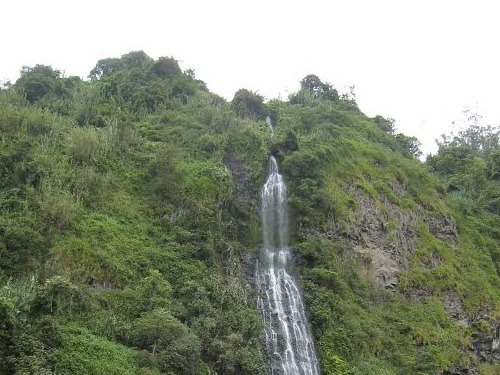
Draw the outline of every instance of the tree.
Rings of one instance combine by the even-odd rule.
[[[132,69],[133,68],[150,66],[155,61],[143,51],[132,51],[132,52],[122,55],[121,58],[107,58],[99,60],[94,68],[90,71],[89,77],[93,82],[101,79],[123,71]]]
[[[487,158],[489,154],[495,150],[500,148],[500,127],[481,124],[482,115],[474,113],[469,113],[469,111],[464,111],[464,114],[467,116],[466,121],[469,125],[466,129],[459,131],[457,135],[442,135],[442,141],[437,141],[439,148],[453,146],[467,146],[476,154],[480,154],[482,157]]]
[[[303,78],[300,83],[301,85],[301,89],[306,90],[313,94],[313,95],[317,97],[321,97],[330,100],[338,100],[338,93],[329,83],[324,83],[315,75],[310,74]]]
[[[337,90],[333,88],[330,84],[324,83],[315,75],[308,75],[302,79],[300,83],[301,85],[301,89],[309,91],[315,97],[316,97],[332,101],[335,101],[339,99],[339,96]]]
[[[38,64],[34,67],[23,66],[20,77],[16,82],[16,86],[20,88],[24,93],[28,102],[33,103],[38,101],[48,93],[56,89],[58,78],[59,80],[61,74],[59,70],[55,70],[50,66]]]
[[[184,374],[196,374],[201,364],[201,347],[199,339],[189,331],[187,327],[174,317],[166,309],[156,309],[152,311],[145,313],[139,318],[133,321],[130,333],[130,339],[132,344],[140,348],[148,350],[153,357],[153,361],[157,363],[162,371],[178,371]]]
[[[299,92],[290,96],[290,104],[311,104],[310,101],[314,104],[318,101],[329,101],[334,102],[339,100],[339,95],[337,90],[333,88],[330,84],[322,82],[316,75],[310,74],[303,78],[300,82],[301,90],[300,88]]]
[[[461,173],[464,169],[469,159],[473,157],[474,154],[472,149],[467,145],[461,145],[451,144],[449,145],[441,145],[437,154],[438,155],[427,156],[427,163],[434,171],[443,176],[450,176],[457,173]]]
[[[490,179],[500,181],[500,148],[490,153],[489,158],[488,156],[486,167],[488,176]]]
[[[427,162],[435,171],[443,175],[448,176],[458,173],[462,173],[469,162],[475,157],[479,157],[485,160],[486,164],[486,169],[493,180],[496,175],[495,166],[498,161],[498,153],[500,149],[500,129],[497,127],[479,125],[477,122],[478,115],[474,115],[474,123],[464,130],[458,132],[458,135],[442,135],[442,141],[438,141],[439,150],[436,155],[428,157]]]
[[[178,61],[171,57],[160,57],[152,66],[152,70],[157,76],[162,77],[170,77],[183,74],[179,66]]]
[[[149,173],[151,184],[151,189],[152,197],[156,205],[160,215],[164,213],[167,206],[177,203],[182,195],[180,187],[184,177],[180,167],[181,161],[181,157],[179,149],[174,146],[167,144],[163,149],[159,150],[149,165]]]
[[[98,61],[95,67],[90,71],[89,77],[92,81],[96,81],[102,78],[110,75],[119,71],[123,70],[124,66],[123,61],[118,58],[106,58]]]
[[[253,92],[246,89],[241,89],[236,92],[232,101],[232,104],[237,115],[241,117],[260,118],[264,117],[265,114],[263,100],[264,102],[264,97],[258,94]]]
[[[199,90],[206,90],[202,81],[194,80],[194,74],[191,70],[184,74],[180,68],[177,60],[172,57],[161,57],[155,61],[142,51],[134,51],[117,58],[111,58],[100,60],[89,75],[92,81],[101,81],[101,89],[105,98],[120,102],[124,101],[130,104],[136,112],[145,112],[150,113],[167,106],[172,99],[178,99],[185,104],[190,96]]]
[[[144,67],[149,65],[153,63],[154,60],[150,57],[143,51],[133,51],[126,54],[122,55],[121,60],[123,63],[127,68],[140,67]]]
[[[393,134],[394,134],[395,130],[395,119],[391,118],[386,119],[383,116],[377,115],[373,120],[376,125],[382,130],[388,133]]]
[[[417,157],[419,157],[422,153],[420,149],[421,144],[419,140],[415,137],[411,136],[407,136],[401,133],[397,133],[396,138],[397,142],[403,152],[407,153],[412,156]]]
[[[471,115],[468,120],[473,122],[467,129],[460,131],[458,135],[442,136],[442,141],[438,143],[439,147],[438,154],[427,157],[427,164],[436,172],[447,179],[449,190],[457,191],[462,196],[473,202],[474,209],[484,209],[494,213],[500,212],[500,144],[499,140],[500,134],[500,129],[496,127],[479,125],[480,115]]]

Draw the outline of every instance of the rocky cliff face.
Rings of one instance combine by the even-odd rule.
[[[341,240],[348,244],[360,261],[365,275],[380,287],[393,292],[397,292],[401,274],[411,268],[411,259],[418,245],[419,239],[419,226],[426,226],[431,234],[438,239],[454,247],[459,243],[457,226],[453,218],[449,216],[430,212],[421,206],[411,209],[404,209],[382,195],[378,201],[359,188],[351,187],[347,193],[357,202],[357,209],[353,214],[354,219],[347,224],[336,222],[333,217],[329,219],[327,226],[321,229],[315,228],[304,228],[302,235],[314,234],[333,241]],[[485,306],[480,312],[473,315],[467,313],[457,293],[451,290],[442,293],[441,297],[443,305],[450,318],[457,324],[466,327],[481,324],[485,331],[472,337],[469,350],[478,361],[492,364],[500,362],[500,324],[489,316],[489,306]],[[418,303],[432,296],[432,292],[424,288],[412,288],[411,290],[399,291],[405,294],[408,299]],[[458,367],[448,374],[479,374],[476,363],[468,367]],[[433,253],[425,267],[434,268],[444,261],[437,253]],[[393,195],[402,198],[406,196],[406,190],[401,184],[392,184]]]
[[[244,205],[254,211],[258,209],[258,190],[252,180],[250,171],[244,160],[230,153],[224,157],[224,165],[228,168],[231,173],[235,187],[235,199],[237,205]]]
[[[235,201],[234,203],[235,213],[239,218],[236,224],[238,232],[248,232],[247,226],[249,221],[256,221],[259,217],[259,211],[258,190],[252,180],[250,171],[244,160],[231,154],[227,154],[224,159],[224,164],[231,173],[235,189]],[[256,282],[255,278],[256,262],[258,256],[257,252],[246,249],[240,249],[239,253],[239,261],[242,267],[242,274],[249,290],[256,291]]]
[[[363,258],[366,273],[372,276],[377,284],[389,290],[395,290],[399,280],[399,275],[409,267],[411,257],[419,239],[418,225],[427,225],[431,233],[438,238],[452,244],[457,244],[457,229],[454,220],[444,215],[433,215],[421,207],[414,209],[404,209],[392,202],[386,196],[381,196],[379,202],[361,189],[352,186],[347,193],[357,202],[357,209],[353,213],[354,220],[346,224],[337,222],[331,216],[325,229],[319,231],[311,230],[329,239],[342,239],[348,242],[359,256]],[[403,186],[399,184],[392,184],[393,193],[400,198],[404,198],[407,193]],[[436,256],[431,262],[439,263],[440,259]]]

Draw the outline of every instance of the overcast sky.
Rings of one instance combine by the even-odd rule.
[[[66,75],[86,77],[99,58],[118,57],[133,50],[143,50],[152,57],[172,56],[179,60],[182,68],[195,70],[196,76],[206,82],[210,90],[230,100],[239,87],[257,91],[268,99],[287,96],[298,89],[300,80],[307,74],[315,74],[341,91],[347,91],[348,85],[355,85],[356,98],[361,110],[369,116],[380,115],[395,118],[398,130],[421,139],[424,152],[435,151],[434,139],[452,130],[452,122],[461,123],[463,109],[469,108],[483,115],[485,124],[500,125],[500,110],[498,90],[500,86],[499,13],[497,1],[425,0],[414,1],[380,0],[300,0],[264,0],[241,1],[217,0],[142,1],[84,0],[3,0],[0,4],[0,33],[2,37],[0,64],[0,81],[15,80],[22,65],[47,64],[64,71]]]

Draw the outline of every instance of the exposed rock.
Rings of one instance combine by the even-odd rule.
[[[239,204],[249,205],[254,208],[258,206],[258,203],[256,199],[257,196],[254,185],[252,181],[248,167],[243,160],[238,158],[231,154],[225,154],[224,163],[230,171],[232,175],[236,190],[236,203]]]
[[[350,244],[356,253],[365,259],[365,272],[372,277],[378,285],[390,290],[394,290],[399,280],[399,274],[408,268],[410,258],[417,245],[419,238],[418,225],[425,223],[429,226],[429,231],[438,238],[452,244],[457,243],[457,233],[456,226],[453,220],[444,215],[431,214],[422,207],[411,210],[404,209],[390,201],[387,197],[383,196],[377,201],[364,191],[356,187],[351,187],[348,192],[357,203],[358,208],[353,214],[355,220],[344,226],[330,217],[325,230],[320,231],[303,229],[304,232],[312,232],[332,240],[344,239]],[[401,198],[407,195],[406,190],[403,185],[398,182],[392,182],[391,188],[395,196]],[[437,253],[432,255],[429,267],[433,268],[440,264],[442,260]]]
[[[456,226],[454,220],[445,215],[427,215],[423,217],[424,221],[428,224],[430,232],[435,236],[445,242],[456,244],[457,242],[458,234]]]
[[[434,250],[431,255],[429,267],[431,268],[435,268],[441,264],[443,260],[442,259],[440,255],[436,252]]]
[[[323,230],[303,229],[304,234],[311,233],[336,241],[343,240],[347,242],[362,262],[366,276],[385,289],[395,291],[401,273],[409,268],[410,260],[419,240],[419,226],[423,224],[428,226],[429,232],[442,241],[454,246],[458,241],[458,233],[454,220],[446,215],[433,213],[422,207],[410,210],[403,209],[383,196],[377,201],[363,190],[354,187],[349,190],[350,195],[357,203],[358,209],[353,213],[354,219],[347,224],[338,223],[332,216]],[[472,317],[467,313],[457,293],[451,291],[443,294],[442,299],[444,307],[451,319],[459,325],[465,327],[471,327],[473,323],[481,322],[492,324],[488,314],[489,309],[487,305]],[[500,326],[497,326],[492,335],[491,331],[473,340],[470,350],[479,362],[500,363]],[[416,302],[424,301],[432,295],[431,291],[423,288],[414,288],[406,292],[407,297]],[[453,368],[444,373],[450,375],[477,375],[479,371],[476,363],[469,366]],[[424,266],[430,268],[438,267],[444,261],[437,252],[433,252]],[[395,196],[401,198],[407,195],[405,188],[399,183],[391,183],[391,189]]]
[[[389,184],[389,185],[391,188],[391,189],[395,196],[402,198],[408,195],[408,194],[404,186],[398,181],[394,181]]]
[[[354,249],[357,254],[362,255],[365,260],[364,264],[365,266],[365,271],[367,275],[372,278],[380,285],[389,290],[394,291],[399,280],[398,275],[402,269],[395,260],[388,256],[384,251],[377,247],[369,247],[355,246]]]
[[[450,318],[458,324],[465,327],[469,327],[471,323],[467,314],[460,299],[460,298],[456,292],[449,291],[444,294],[442,298],[444,307]]]
[[[245,282],[247,286],[250,290],[255,291],[258,289],[256,282],[256,278],[258,254],[256,252],[244,251],[240,251],[239,255],[243,270],[243,274]]]
[[[421,302],[428,298],[433,294],[430,290],[423,288],[413,288],[405,294],[414,302]]]
[[[231,173],[235,188],[235,205],[243,210],[243,214],[252,214],[257,212],[259,207],[258,196],[259,196],[251,177],[249,169],[244,160],[238,158],[232,154],[226,154],[224,158],[224,163]],[[255,276],[258,254],[247,249],[238,249],[239,262],[240,262],[245,283],[248,288],[253,291],[257,290]]]
[[[500,363],[500,325],[496,325],[490,332],[486,332],[473,340],[472,347],[477,357],[480,361],[490,363]]]
[[[444,375],[475,375],[479,374],[479,371],[477,367],[473,364],[472,363],[469,367],[459,366],[454,368],[450,370],[446,370],[441,374]]]

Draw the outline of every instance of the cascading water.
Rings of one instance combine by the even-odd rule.
[[[271,131],[271,135],[274,135],[274,129],[271,118],[269,117],[271,116],[266,116],[266,122],[269,127],[270,131]]]
[[[493,337],[492,344],[492,350],[498,350],[500,347],[500,325],[496,327]]]
[[[263,246],[261,260],[257,268],[257,280],[259,288],[258,306],[264,319],[265,327],[265,340],[270,363],[269,368],[269,375],[319,375],[318,362],[309,330],[300,291],[292,276],[288,272],[291,254],[288,244],[288,222],[286,202],[287,198],[287,191],[283,178],[279,172],[276,160],[271,156],[269,163],[268,177],[261,192],[262,208]]]

